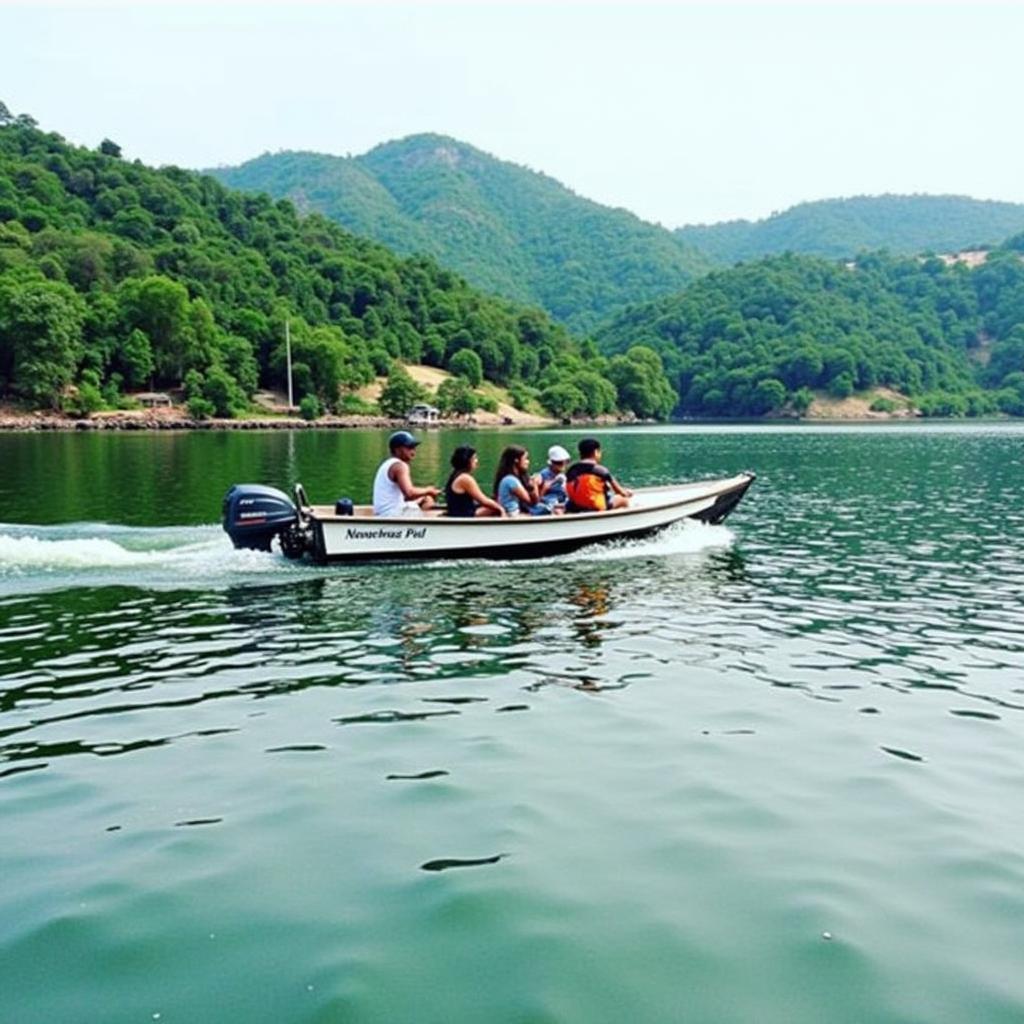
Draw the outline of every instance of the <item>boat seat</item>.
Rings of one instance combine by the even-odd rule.
[[[317,504],[309,506],[316,518],[327,519],[335,518],[334,505],[324,505]],[[372,505],[358,505],[353,507],[353,518],[368,519],[373,518]],[[439,518],[445,516],[445,508],[436,508],[426,512],[423,518]],[[419,517],[409,517],[412,522]]]

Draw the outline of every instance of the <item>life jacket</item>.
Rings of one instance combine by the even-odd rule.
[[[595,463],[579,462],[570,467],[566,475],[566,490],[571,508],[586,511],[603,511],[608,509],[607,481],[611,474],[607,469]]]

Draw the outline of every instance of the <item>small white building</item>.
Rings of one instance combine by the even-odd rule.
[[[432,405],[420,403],[411,407],[406,415],[407,422],[411,425],[418,426],[424,426],[437,423],[440,417],[440,410]]]
[[[145,408],[169,408],[173,404],[170,396],[164,393],[148,392],[136,393],[133,397]]]

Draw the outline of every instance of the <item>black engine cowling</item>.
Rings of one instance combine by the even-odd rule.
[[[257,484],[232,485],[224,497],[222,511],[222,524],[236,548],[270,551],[272,542],[275,536],[287,534],[290,542],[286,555],[297,558],[295,538],[300,532],[300,519],[297,507],[286,494],[274,488]]]

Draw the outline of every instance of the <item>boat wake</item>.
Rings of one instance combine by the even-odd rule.
[[[709,525],[688,520],[679,522],[651,537],[639,540],[626,540],[614,541],[581,550],[569,555],[562,556],[561,561],[607,561],[634,558],[662,558],[674,556],[695,554],[708,550],[728,547],[733,543],[734,535],[730,529],[723,525]]]
[[[267,574],[301,573],[305,567],[288,561],[282,555],[234,549],[219,526],[140,528],[94,523],[80,523],[55,526],[0,525],[0,588],[8,592],[27,592],[73,586],[140,585],[155,588],[239,583],[251,578],[266,580]]]
[[[6,593],[27,593],[71,587],[123,585],[160,589],[200,587],[206,589],[287,578],[301,579],[331,571],[307,563],[290,561],[280,554],[235,549],[219,525],[147,528],[97,523],[79,523],[54,526],[0,524],[0,590]],[[659,558],[691,554],[731,545],[734,535],[725,527],[686,522],[643,540],[609,542],[545,560],[553,564]],[[419,563],[419,567],[452,567],[452,562]],[[512,562],[503,564],[520,567],[530,563]],[[416,563],[406,563],[405,570],[418,568]],[[479,566],[478,561],[455,563]]]
[[[729,548],[733,543],[736,535],[724,525],[712,525],[686,520],[677,523],[648,538],[614,540],[588,546],[571,553],[526,560],[490,560],[487,565],[518,571],[540,564],[553,566],[654,559],[661,560],[674,557],[698,556],[716,549]],[[405,569],[413,571],[420,569],[442,570],[457,567],[463,569],[479,569],[480,561],[471,559],[447,559],[418,563],[401,563]]]

